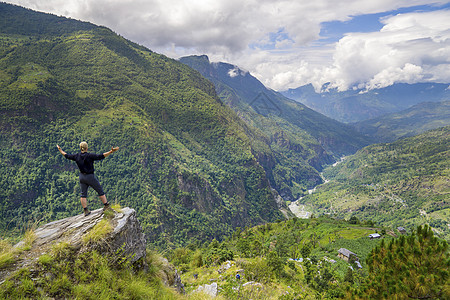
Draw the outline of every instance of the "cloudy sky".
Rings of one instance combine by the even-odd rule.
[[[357,87],[365,89],[384,87],[397,82],[435,82],[450,83],[450,1],[400,0],[195,0],[187,1],[173,0],[5,0],[12,3],[36,10],[65,16],[106,26],[125,37],[158,52],[173,58],[194,54],[207,54],[211,61],[221,61],[231,63],[249,71],[267,86],[276,90],[283,90],[311,83],[318,89],[325,83],[330,82],[331,86],[343,90]]]

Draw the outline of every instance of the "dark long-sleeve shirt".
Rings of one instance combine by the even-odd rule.
[[[88,153],[87,152],[83,153],[79,152],[81,153],[72,154],[68,154],[64,155],[66,159],[72,160],[75,161],[81,173],[88,174],[93,174],[94,172],[94,161],[103,159],[106,157],[102,154]]]

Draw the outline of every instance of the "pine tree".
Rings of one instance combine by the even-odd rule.
[[[353,294],[363,299],[383,299],[387,298],[398,299],[450,299],[450,280],[449,273],[450,261],[448,243],[435,237],[431,228],[427,224],[423,227],[419,226],[416,231],[406,238],[402,236],[387,245],[383,242],[370,253],[366,261],[369,267],[369,275],[365,283]]]

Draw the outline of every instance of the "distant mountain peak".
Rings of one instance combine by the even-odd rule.
[[[377,89],[355,88],[344,91],[340,91],[329,84],[325,84],[321,87],[320,92],[315,90],[311,85],[305,85],[295,89],[280,92],[285,96],[295,100],[327,116],[342,122],[348,123],[366,120],[401,111],[419,103],[428,101],[437,102],[443,101],[449,99],[449,91],[448,84],[438,83],[432,83],[417,83],[413,84],[401,83],[396,83],[390,86]]]
[[[204,60],[209,62],[209,57],[206,55],[195,55],[192,57],[195,57],[201,60]]]

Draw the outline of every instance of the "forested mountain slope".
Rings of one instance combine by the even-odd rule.
[[[358,131],[366,135],[374,138],[380,142],[391,142],[398,139],[419,134],[432,129],[450,125],[450,100],[446,101],[438,102],[425,102],[415,105],[408,109],[400,112],[372,119],[351,124]]]
[[[322,182],[319,172],[325,164],[329,164],[342,155],[352,154],[362,147],[370,143],[370,139],[363,136],[350,127],[322,115],[293,100],[289,99],[267,88],[248,72],[242,70],[238,67],[227,63],[211,63],[206,55],[184,57],[179,60],[199,71],[203,75],[214,83],[217,93],[222,101],[230,107],[247,123],[259,129],[261,135],[265,137],[273,154],[273,159],[260,159],[272,184],[286,200],[295,200],[308,189]]]
[[[419,224],[428,223],[440,237],[450,238],[449,218],[450,214],[450,125],[439,129],[428,131],[422,134],[387,144],[377,144],[369,146],[348,157],[345,161],[335,167],[326,169],[324,175],[332,180],[326,184],[319,186],[316,192],[303,198],[301,202],[311,204],[317,214],[326,213],[347,218],[354,216],[366,220],[371,220],[382,225],[399,226],[407,228],[412,228]]]
[[[20,231],[37,223],[63,218],[81,212],[79,201],[78,170],[74,163],[63,158],[56,150],[57,142],[67,153],[78,152],[79,141],[86,140],[92,152],[102,153],[114,146],[120,146],[120,150],[96,165],[96,172],[110,201],[136,208],[149,242],[161,245],[183,244],[190,239],[204,240],[231,232],[233,227],[258,224],[282,218],[265,173],[257,158],[271,155],[263,140],[230,109],[221,103],[212,84],[195,71],[185,65],[124,39],[106,28],[28,10],[0,2],[0,229],[2,233]],[[91,208],[99,207],[100,202],[92,190],[88,200]]]
[[[332,118],[346,123],[357,122],[375,118],[388,114],[399,112],[406,109],[423,102],[437,102],[450,100],[450,93],[449,84],[441,83],[417,83],[413,84],[397,83],[390,86],[378,89],[367,90],[361,89],[353,89],[341,92],[335,89],[330,89],[329,84],[325,84],[322,88],[320,93],[316,92],[311,84],[292,89],[282,92],[285,96],[300,102],[317,111]]]

